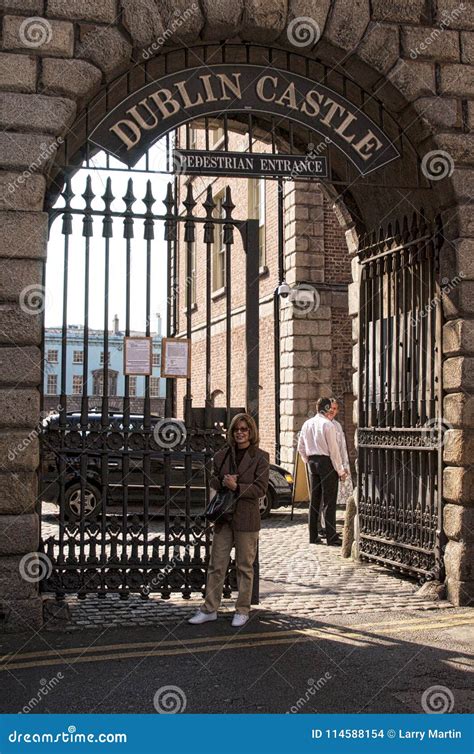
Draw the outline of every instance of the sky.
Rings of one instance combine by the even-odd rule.
[[[153,194],[156,200],[153,210],[161,215],[165,210],[163,202],[171,176],[166,174],[154,174],[135,172],[140,166],[144,170],[143,159],[132,172],[115,172],[111,170],[79,170],[72,179],[72,189],[75,195],[71,206],[79,208],[85,206],[81,195],[85,191],[87,175],[91,175],[93,192],[96,196],[92,204],[93,209],[101,209],[104,205],[101,197],[105,189],[107,176],[111,176],[113,193],[116,198],[112,205],[112,210],[124,210],[122,198],[127,190],[128,177],[132,176],[134,196],[138,198],[133,207],[135,212],[143,212],[145,208],[141,200],[145,196],[147,179],[151,177]],[[45,327],[60,327],[62,323],[64,256],[64,237],[61,232],[62,214],[52,225],[49,243],[46,271]],[[85,240],[82,234],[82,216],[73,216],[73,230],[69,244],[68,285],[68,325],[82,324],[84,319],[85,261]],[[110,241],[109,327],[112,330],[114,314],[119,314],[120,329],[125,329],[126,275],[126,258],[122,218],[113,218],[113,237]],[[145,330],[146,317],[146,244],[143,238],[143,220],[135,220],[131,257],[131,330]],[[103,330],[105,241],[102,237],[102,217],[94,218],[93,233],[90,244],[89,328]],[[151,253],[151,331],[156,331],[156,313],[161,312],[164,327],[166,319],[167,244],[164,240],[164,225],[157,221]],[[149,166],[151,170],[166,169],[165,141],[153,145],[149,152]],[[102,151],[92,159],[91,164],[105,167],[105,156]],[[110,167],[124,167],[118,161],[110,159]],[[56,207],[64,207],[64,199],[59,197]]]

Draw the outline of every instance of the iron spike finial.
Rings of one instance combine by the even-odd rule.
[[[114,198],[112,191],[111,177],[107,177],[106,186],[102,199],[104,203],[104,208],[103,227],[102,236],[105,238],[111,238],[113,234],[113,223],[111,215],[111,205]]]
[[[202,205],[205,209],[206,213],[206,217],[210,219],[212,218],[213,214],[212,214],[216,206],[216,202],[214,200],[212,192],[212,187],[208,185],[206,193],[206,198]]]
[[[155,199],[152,192],[152,187],[151,180],[148,178],[146,186],[146,191],[144,199],[144,203],[147,211],[147,213],[152,213],[152,207],[156,200]]]
[[[207,186],[206,199],[203,203],[206,215],[206,222],[204,223],[203,236],[204,243],[214,243],[214,229],[215,225],[213,221],[213,214],[216,207],[217,206],[212,194],[212,186]]]
[[[69,175],[66,180],[62,194],[65,203],[63,216],[62,223],[62,231],[61,231],[63,235],[71,235],[73,231],[72,226],[72,213],[70,212],[72,199],[74,196],[71,185],[71,180]]]
[[[133,192],[133,182],[132,178],[129,178],[127,186],[127,190],[125,195],[123,198],[126,207],[124,221],[124,238],[134,238],[133,229],[133,212],[132,207],[136,199]]]
[[[232,202],[231,191],[230,185],[225,188],[225,197],[223,203],[222,201],[222,206],[226,214],[226,219],[232,220],[232,213],[235,208],[235,204]]]
[[[166,215],[172,218],[173,212],[172,212],[174,205],[174,200],[172,184],[170,181],[167,186],[166,198],[162,201],[165,206],[166,210]]]
[[[165,227],[164,237],[165,241],[176,241],[177,237],[176,218],[173,211],[175,206],[172,183],[168,182],[166,196],[163,202],[166,208],[165,221],[164,225]]]
[[[85,237],[91,237],[93,233],[92,204],[92,200],[96,197],[92,190],[92,183],[91,176],[88,174],[86,181],[86,187],[84,192],[82,195],[85,203],[83,221],[83,230],[82,235]]]
[[[145,240],[150,240],[154,239],[154,221],[152,208],[155,201],[152,191],[151,181],[149,178],[147,181],[146,193],[143,201],[145,205],[146,209],[146,217],[144,223],[144,236]]]
[[[186,197],[183,203],[187,211],[187,215],[190,216],[192,215],[192,211],[196,205],[196,202],[193,195],[193,187],[191,183],[188,183]]]

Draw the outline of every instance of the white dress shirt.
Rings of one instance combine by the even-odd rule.
[[[338,444],[336,428],[331,420],[321,413],[319,413],[304,423],[300,433],[297,448],[304,462],[308,463],[308,457],[312,455],[321,455],[329,457],[336,472],[340,475],[344,473],[344,468]]]
[[[336,429],[337,440],[341,458],[344,469],[348,472],[350,471],[350,467],[348,454],[347,445],[343,429],[341,424],[334,418],[332,421]]]

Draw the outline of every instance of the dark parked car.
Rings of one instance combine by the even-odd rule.
[[[43,468],[41,480],[41,500],[60,504],[60,474],[63,469],[65,514],[68,520],[79,520],[82,515],[91,521],[101,512],[103,486],[107,486],[107,511],[123,503],[126,489],[128,506],[143,505],[145,482],[147,477],[150,512],[157,513],[163,510],[165,499],[165,475],[168,475],[170,510],[174,513],[184,510],[186,499],[186,481],[187,475],[183,438],[174,446],[167,462],[162,447],[155,443],[151,453],[145,454],[141,448],[144,440],[142,415],[130,416],[129,453],[123,451],[123,416],[111,415],[107,438],[107,448],[98,453],[98,442],[101,419],[100,414],[89,414],[86,435],[86,453],[82,454],[83,435],[80,430],[80,414],[68,414],[62,451],[58,415],[51,416],[44,422],[43,445]],[[269,516],[272,509],[291,504],[293,476],[282,467],[271,463],[268,493],[261,503],[261,518]],[[205,504],[205,454],[196,450],[191,455],[191,482],[189,492],[193,514],[198,507],[203,513]],[[152,428],[163,419],[152,417]],[[124,474],[129,482],[124,486]],[[102,459],[105,452],[106,464]]]

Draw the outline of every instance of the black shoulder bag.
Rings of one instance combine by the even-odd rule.
[[[209,503],[206,510],[205,515],[208,521],[214,523],[218,521],[225,521],[230,519],[235,509],[235,497],[234,492],[226,487],[224,490],[218,491]],[[219,477],[226,459],[229,452],[232,452],[230,447],[225,455],[219,470]]]

